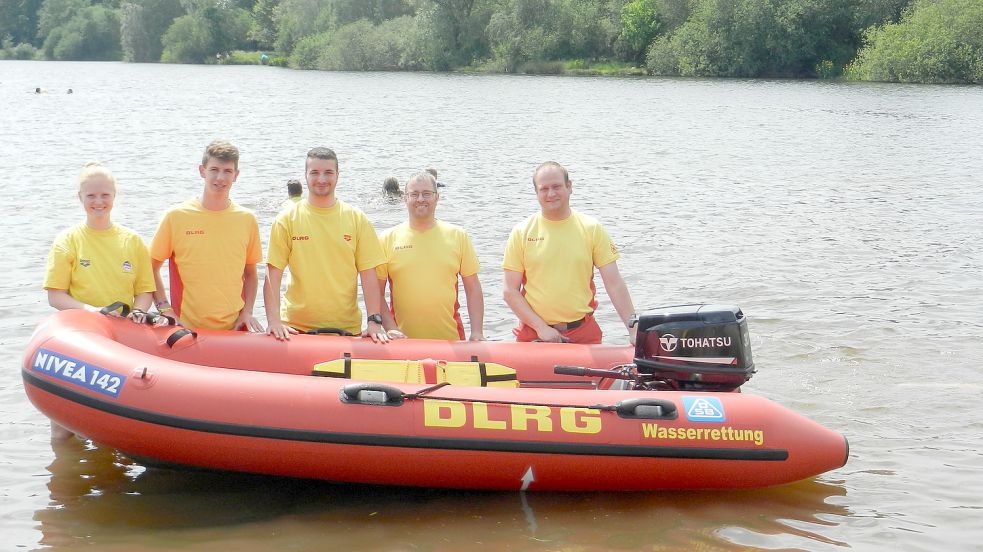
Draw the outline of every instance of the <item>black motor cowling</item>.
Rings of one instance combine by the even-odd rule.
[[[698,391],[733,391],[749,380],[754,371],[746,318],[738,306],[730,306],[695,304],[659,308],[639,317],[635,354],[635,363],[639,373],[653,376],[656,380],[665,382],[665,388]]]

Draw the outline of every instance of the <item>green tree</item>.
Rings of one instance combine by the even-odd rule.
[[[121,43],[124,60],[132,62],[153,62],[160,61],[163,49],[162,36],[175,19],[183,15],[184,10],[178,0],[128,0],[121,6]]]
[[[279,52],[291,52],[300,39],[332,30],[330,4],[332,0],[283,0],[274,10],[274,18],[277,28],[277,33],[274,46]]]
[[[612,56],[614,52],[614,43],[620,31],[619,17],[622,8],[620,2],[602,2],[594,0],[505,0],[491,17],[486,32],[494,61],[505,71],[516,71],[523,63],[576,58],[596,58]]]
[[[174,20],[163,36],[162,41],[163,47],[161,61],[169,63],[201,63],[215,54],[214,41],[211,31],[210,22],[199,14],[182,16]]]
[[[661,32],[663,25],[658,8],[659,0],[633,0],[623,6],[621,13],[621,29],[620,38],[625,45],[626,53],[630,59],[638,61],[643,59],[646,50],[654,38]]]
[[[983,83],[983,3],[978,0],[918,0],[897,23],[889,23],[870,29],[865,36],[865,44],[845,73],[850,78],[865,80],[934,83]]]
[[[413,15],[415,11],[414,7],[403,0],[332,0],[331,8],[333,23],[336,28],[364,19],[377,25],[385,21],[408,15]]]
[[[44,0],[38,13],[38,28],[37,37],[44,42],[54,29],[67,23],[83,10],[91,5],[91,0]]]
[[[206,7],[199,12],[202,17],[210,23],[213,43],[213,53],[223,55],[241,47],[252,47],[248,43],[248,35],[253,22],[251,14],[241,7],[222,4],[214,4]]]
[[[38,13],[42,4],[42,0],[0,0],[0,38],[9,39],[13,44],[22,43],[34,43],[37,37],[38,21]]]
[[[322,52],[326,50],[330,44],[331,34],[326,32],[316,34],[307,36],[300,39],[295,45],[288,59],[288,66],[295,69],[301,69],[312,70],[319,69],[319,62]]]
[[[871,26],[892,22],[896,22],[902,14],[905,8],[911,3],[910,0],[856,0],[855,7],[855,20],[854,27],[859,30],[863,30]]]
[[[275,10],[279,4],[279,0],[257,0],[252,8],[253,22],[248,35],[249,39],[255,42],[260,49],[270,49],[274,47],[277,31],[275,17]]]
[[[195,12],[175,19],[164,35],[162,41],[163,46],[162,61],[176,63],[201,63],[211,61],[246,43],[249,30],[252,24],[252,19],[249,12],[235,5],[221,4],[206,4]]]
[[[827,59],[838,67],[847,62],[852,54],[856,35],[853,25],[855,14],[851,0],[699,0],[688,20],[673,32],[657,39],[647,53],[647,65],[652,73],[691,76],[730,76],[751,77],[774,76],[813,76],[819,63]]]
[[[290,66],[309,69],[361,71],[368,70],[417,70],[425,68],[425,52],[416,19],[409,16],[403,16],[374,25],[365,19],[345,25],[330,33],[322,33],[305,38],[299,41],[290,58]]]
[[[49,32],[43,46],[44,53],[48,59],[65,60],[117,60],[121,58],[120,39],[120,20],[118,11],[103,5],[96,5],[83,8],[63,24],[56,27]]]
[[[485,36],[485,31],[493,12],[492,0],[422,0],[417,12],[418,17],[417,21],[428,42],[427,59],[431,69],[442,70],[469,64],[488,55],[488,43]]]

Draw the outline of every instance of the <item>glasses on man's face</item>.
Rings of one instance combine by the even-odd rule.
[[[435,196],[435,192],[431,191],[425,191],[421,192],[411,192],[406,195],[413,200],[421,199],[427,200],[431,199]]]

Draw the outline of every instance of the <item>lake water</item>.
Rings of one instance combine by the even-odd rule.
[[[970,550],[983,544],[983,267],[983,88],[784,81],[582,78],[423,74],[298,72],[276,68],[0,61],[0,244],[0,417],[1,549],[192,550],[456,550],[466,548],[529,550],[843,550]],[[121,183],[113,218],[149,238],[166,206],[201,192],[197,167],[205,143],[222,136],[241,147],[241,174],[231,196],[257,213],[264,242],[289,178],[302,178],[304,155],[314,145],[332,146],[342,159],[338,196],[364,209],[380,230],[404,220],[403,210],[380,199],[382,179],[434,165],[446,185],[437,215],[469,229],[480,257],[486,300],[486,336],[507,340],[514,319],[501,299],[501,255],[510,226],[538,208],[529,178],[538,162],[553,158],[570,168],[574,207],[602,219],[622,251],[621,268],[639,309],[695,301],[739,304],[748,315],[758,372],[744,391],[763,395],[846,435],[852,447],[848,465],[810,481],[779,488],[745,492],[590,494],[479,493],[347,486],[286,480],[148,470],[91,443],[73,442],[51,449],[46,420],[26,401],[19,371],[24,347],[35,324],[50,311],[40,286],[48,247],[58,231],[82,219],[73,182],[83,162],[99,159],[115,171]],[[610,342],[624,339],[604,293],[598,316]]]

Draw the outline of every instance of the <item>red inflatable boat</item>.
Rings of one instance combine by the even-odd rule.
[[[766,399],[733,391],[753,373],[745,321],[739,310],[696,307],[641,318],[638,348],[604,345],[400,340],[382,346],[360,338],[301,334],[284,343],[260,334],[156,328],[84,311],[61,311],[42,321],[31,339],[22,370],[26,393],[37,408],[59,424],[148,465],[212,469],[373,484],[504,490],[592,490],[723,489],[773,486],[807,478],[844,465],[848,452],[846,438]]]

